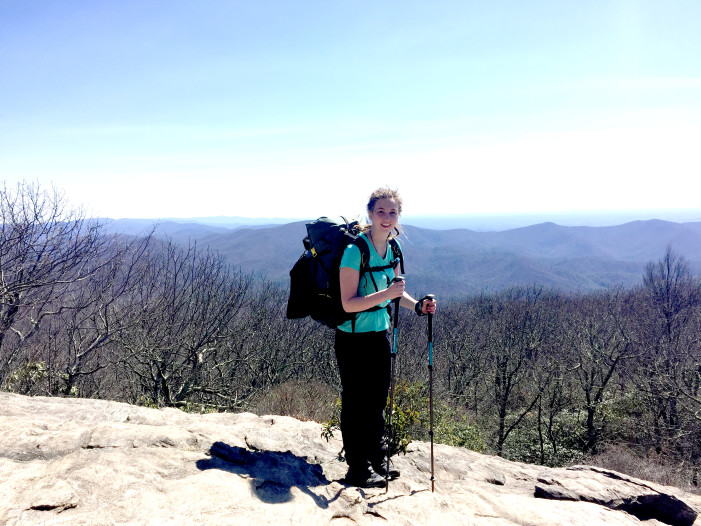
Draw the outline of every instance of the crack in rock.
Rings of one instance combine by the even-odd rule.
[[[41,511],[48,511],[59,510],[56,512],[60,513],[63,511],[77,507],[77,503],[67,503],[63,504],[54,505],[48,504],[40,504],[31,506],[28,510]]]

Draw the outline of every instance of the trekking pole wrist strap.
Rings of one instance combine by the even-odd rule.
[[[418,316],[422,316],[426,315],[422,310],[423,303],[427,298],[424,297],[416,302],[414,306],[415,311]]]
[[[423,302],[427,300],[431,301],[434,297],[431,295],[427,295],[422,298],[416,302],[417,303],[413,306],[415,311],[418,316],[425,316],[427,313],[422,312]]]

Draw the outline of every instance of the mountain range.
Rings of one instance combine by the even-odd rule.
[[[467,229],[435,230],[406,225],[400,238],[405,256],[407,287],[413,295],[422,295],[429,291],[444,297],[454,297],[496,291],[515,286],[538,285],[566,292],[589,292],[621,286],[627,288],[641,284],[646,264],[662,259],[668,246],[685,258],[694,274],[701,274],[701,222],[680,223],[658,220],[644,220],[613,226],[564,226],[549,222],[501,231],[480,232]],[[243,270],[282,284],[287,284],[289,270],[303,251],[302,240],[306,234],[305,221],[268,225],[224,226],[184,221],[160,221],[156,226],[156,235],[183,244],[194,242],[216,250]],[[109,222],[112,229],[132,235],[143,233],[154,225],[154,221],[123,219]]]

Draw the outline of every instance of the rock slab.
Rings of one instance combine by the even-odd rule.
[[[172,409],[157,410],[102,400],[32,397],[0,392],[0,524],[7,525],[270,525],[293,524],[342,526],[347,525],[573,525],[694,524],[701,504],[701,497],[586,465],[560,470],[512,462],[463,449],[435,445],[435,492],[431,492],[430,444],[412,443],[407,454],[395,460],[403,476],[390,483],[389,489],[363,490],[340,483],[347,467],[338,457],[342,444],[337,437],[328,442],[321,435],[321,424],[284,417],[241,414],[191,414]]]

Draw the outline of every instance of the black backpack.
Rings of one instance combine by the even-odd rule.
[[[335,328],[344,322],[355,318],[355,313],[348,313],[343,310],[340,295],[339,270],[341,258],[347,245],[356,244],[361,252],[361,274],[396,267],[398,262],[403,273],[403,257],[399,245],[395,239],[389,240],[394,259],[391,264],[378,267],[367,267],[371,253],[368,244],[362,239],[358,237],[361,231],[357,221],[350,222],[343,217],[336,218],[322,217],[305,225],[308,234],[303,241],[305,250],[290,272],[291,283],[286,315],[288,319],[303,318],[308,316],[331,328]],[[376,306],[367,311],[379,310],[384,307]]]

